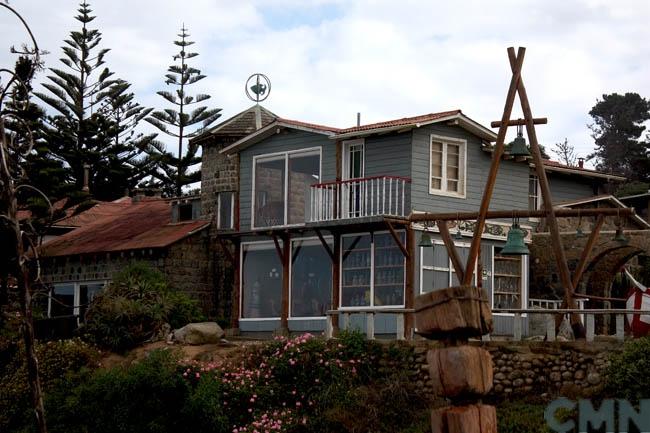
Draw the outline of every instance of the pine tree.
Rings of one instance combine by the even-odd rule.
[[[62,62],[66,69],[50,68],[49,82],[42,84],[51,94],[35,93],[38,97],[57,113],[52,116],[48,116],[44,130],[44,138],[52,154],[65,163],[77,194],[83,196],[84,167],[87,163],[90,167],[89,187],[93,197],[102,200],[111,200],[122,196],[126,188],[133,187],[138,179],[138,153],[133,141],[119,141],[121,126],[116,126],[109,108],[127,88],[122,81],[112,78],[113,74],[105,65],[105,56],[109,49],[100,49],[101,33],[96,29],[88,29],[89,25],[95,18],[85,0],[80,5],[75,19],[81,23],[81,29],[70,33],[70,38],[64,41]],[[138,116],[134,115],[132,119],[137,120]]]
[[[168,67],[165,83],[176,87],[175,92],[163,91],[156,92],[175,107],[154,112],[146,120],[164,133],[177,139],[178,151],[176,155],[166,149],[162,143],[153,142],[145,148],[149,158],[157,164],[159,169],[153,175],[158,185],[162,187],[166,194],[181,196],[183,186],[200,181],[200,171],[192,168],[201,161],[197,155],[198,146],[189,142],[184,154],[184,141],[192,138],[201,133],[203,129],[219,118],[221,109],[209,109],[205,106],[200,106],[189,111],[190,106],[211,98],[206,94],[199,94],[192,96],[186,95],[186,87],[191,85],[206,77],[198,69],[188,66],[187,61],[199,54],[186,51],[187,47],[195,43],[188,40],[189,34],[183,25],[179,38],[173,43],[181,49],[173,58],[176,63]],[[199,127],[191,128],[200,123]]]
[[[643,123],[650,119],[650,102],[636,93],[627,93],[623,95],[614,93],[603,95],[603,99],[595,104],[589,113],[594,120],[594,124],[590,126],[597,150],[587,158],[596,160],[597,168],[604,171],[611,171],[625,176],[632,181],[650,181],[650,161],[648,157],[650,152],[650,142],[640,139],[645,129]]]

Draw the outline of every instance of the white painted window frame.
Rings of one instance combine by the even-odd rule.
[[[444,268],[436,266],[429,266],[424,264],[424,248],[419,247],[419,294],[421,295],[429,292],[424,291],[423,284],[423,275],[425,270],[428,271],[448,272],[448,283],[450,287],[453,280],[453,274],[455,274],[452,262],[450,257],[448,257],[448,267]],[[441,248],[446,250],[443,240],[433,239],[434,248]],[[456,247],[465,248],[470,248],[471,244],[464,242],[454,242]],[[475,269],[473,276],[473,282],[475,286],[477,283],[477,274]]]
[[[53,301],[52,300],[53,293],[56,285],[72,285],[74,288],[73,315],[79,316],[80,306],[80,285],[103,284],[102,290],[111,280],[88,280],[86,281],[75,281],[57,282],[51,284],[50,292],[48,297],[47,316],[48,318],[52,318],[51,313]]]
[[[521,308],[528,308],[529,286],[529,255],[523,255],[521,262],[521,292]],[[494,265],[496,253],[496,248],[501,248],[492,244],[491,283],[491,296],[490,305],[492,310],[494,307],[494,291],[495,293],[494,274]],[[493,315],[502,316],[514,316],[514,313],[493,313]],[[526,312],[521,317],[527,317]]]
[[[271,249],[276,253],[274,241],[270,240],[266,240],[262,241],[253,241],[241,242],[239,262],[239,321],[247,322],[264,321],[277,321],[281,319],[281,316],[258,318],[243,318],[243,304],[244,300],[243,293],[243,285],[244,281],[243,276],[243,272],[244,268],[243,263],[243,257],[246,247],[253,246],[253,249],[264,250]],[[283,246],[283,241],[279,239],[279,243]]]
[[[349,174],[350,168],[350,149],[354,146],[361,146],[361,174],[360,178],[365,177],[365,139],[361,138],[362,139],[349,140],[343,141],[343,152],[342,159],[343,157],[342,165],[343,167],[342,180],[350,180]]]
[[[533,173],[529,173],[528,197],[529,201],[531,197],[535,197],[536,202],[536,206],[534,210],[538,210],[542,208],[542,196],[540,183],[537,174]],[[530,182],[531,178],[534,178],[536,187],[535,196],[531,196],[530,191]],[[536,222],[540,220],[539,218],[535,217],[529,217],[528,220]]]
[[[252,190],[250,211],[251,209],[251,230],[265,230],[270,228],[287,227],[295,227],[304,226],[306,223],[290,224],[286,224],[288,220],[288,193],[289,183],[288,179],[289,173],[289,156],[296,154],[305,154],[305,156],[318,154],[319,158],[319,178],[318,182],[322,181],[322,166],[323,162],[321,146],[317,146],[295,150],[270,153],[257,155],[253,156],[252,163],[252,171],[251,188]],[[255,188],[256,180],[256,165],[258,160],[277,158],[278,157],[284,158],[285,166],[284,191],[284,212],[283,219],[285,224],[270,226],[265,226],[255,227],[255,216],[256,210],[255,205],[256,193]]]
[[[292,316],[291,309],[291,304],[293,292],[292,280],[293,270],[293,254],[294,242],[301,241],[312,241],[316,240],[320,243],[319,237],[303,237],[299,238],[291,239],[291,252],[290,256],[289,279],[289,320],[325,320],[328,316]],[[330,235],[323,237],[331,248],[333,247],[334,237]],[[330,296],[332,289],[330,286]]]
[[[434,195],[445,196],[459,198],[466,198],[467,178],[467,140],[458,138],[438,135],[434,134],[430,134],[429,151],[429,178],[428,182],[429,188],[429,194]],[[447,191],[447,163],[448,155],[447,148],[448,144],[459,145],[459,181],[460,185],[459,192]],[[434,189],[432,179],[432,149],[434,141],[442,143],[442,158],[441,189]]]
[[[403,274],[404,278],[403,285],[403,303],[401,304],[382,306],[374,306],[374,294],[375,286],[374,282],[375,266],[375,244],[374,235],[381,234],[390,234],[390,231],[377,231],[375,232],[362,232],[345,234],[341,235],[341,249],[339,259],[340,272],[339,275],[339,301],[338,310],[343,311],[351,311],[362,310],[371,308],[379,311],[389,309],[404,308],[406,296],[406,258],[404,258],[404,270]],[[371,261],[370,268],[370,295],[371,303],[367,306],[342,306],[343,296],[343,256],[344,252],[343,243],[343,239],[347,237],[362,236],[365,235],[371,235],[370,257]],[[405,230],[396,230],[396,233],[405,233]]]

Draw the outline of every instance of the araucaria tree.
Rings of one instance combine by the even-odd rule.
[[[650,181],[650,159],[648,158],[650,150],[650,142],[644,141],[641,137],[645,129],[644,122],[650,119],[650,102],[636,93],[627,93],[623,95],[615,93],[603,95],[603,99],[595,104],[589,113],[595,121],[591,127],[595,141],[596,149],[588,158],[595,158],[598,169],[622,174],[632,181]]]
[[[205,106],[190,107],[211,97],[206,94],[198,94],[192,97],[185,92],[187,87],[205,78],[201,71],[188,65],[187,61],[199,54],[186,51],[194,42],[188,40],[189,34],[183,25],[179,38],[173,43],[181,49],[173,58],[176,63],[168,67],[165,83],[174,87],[174,91],[162,91],[156,92],[174,107],[154,112],[146,120],[164,133],[177,139],[178,151],[176,155],[166,149],[163,143],[155,142],[145,148],[145,151],[158,166],[158,170],[153,175],[157,184],[162,187],[167,195],[182,195],[182,187],[200,180],[200,171],[193,168],[201,159],[197,156],[198,146],[188,143],[184,151],[184,142],[199,134],[219,117],[221,109],[217,108],[209,109]]]
[[[93,196],[98,199],[109,200],[122,196],[125,189],[135,186],[140,178],[138,170],[138,152],[134,140],[116,140],[124,131],[123,126],[116,126],[110,110],[115,110],[113,103],[119,95],[128,90],[123,81],[112,78],[113,74],[105,65],[105,56],[109,49],[100,49],[101,33],[96,29],[88,29],[89,25],[95,18],[85,0],[80,6],[76,18],[81,24],[81,29],[70,32],[70,38],[64,41],[62,62],[66,69],[50,68],[49,82],[42,84],[51,94],[35,93],[38,97],[57,113],[48,117],[44,131],[44,137],[51,153],[64,162],[69,169],[69,176],[77,192],[83,189],[85,165],[90,165],[89,186]],[[131,119],[138,120],[139,115],[135,114]]]

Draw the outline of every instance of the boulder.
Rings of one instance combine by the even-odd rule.
[[[212,344],[219,343],[224,336],[224,332],[220,326],[215,322],[201,322],[199,323],[191,323],[179,329],[173,331],[174,339],[177,343],[193,345]]]

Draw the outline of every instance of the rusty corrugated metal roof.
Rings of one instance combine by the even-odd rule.
[[[171,206],[168,200],[158,199],[128,204],[122,208],[120,212],[99,217],[83,226],[47,243],[42,247],[41,254],[45,256],[61,256],[123,251],[148,248],[164,248],[209,225],[209,221],[199,220],[177,223],[171,223]]]

